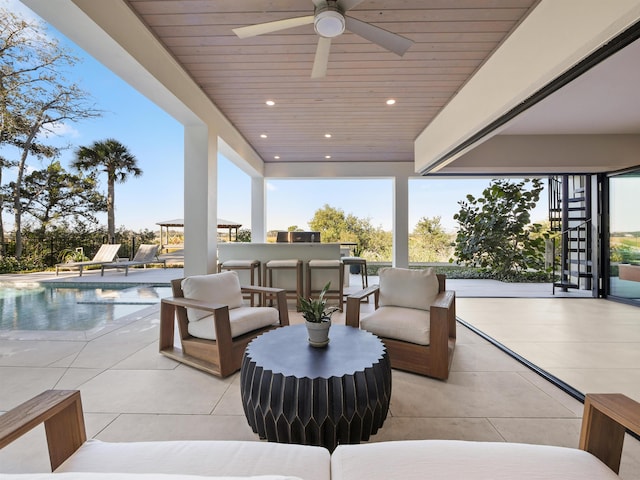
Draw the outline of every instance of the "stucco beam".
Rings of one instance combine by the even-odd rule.
[[[413,162],[297,162],[283,162],[273,163],[265,163],[265,177],[272,178],[368,178],[393,177],[398,175],[407,176],[416,176]]]
[[[437,172],[497,132],[493,132],[457,153],[452,152],[493,122],[497,120],[633,24],[640,18],[640,0],[621,0],[614,2],[604,2],[600,0],[542,0],[440,113],[415,140],[415,158],[416,170],[424,173]]]

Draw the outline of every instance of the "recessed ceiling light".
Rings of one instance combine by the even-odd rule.
[[[331,157],[331,155],[325,155],[325,159],[330,159]]]
[[[275,105],[275,101],[271,100],[267,100],[266,103],[266,105],[270,106],[274,106]]]
[[[267,137],[267,134],[261,134],[260,137],[264,139],[268,138]]]
[[[325,136],[325,138],[330,138],[333,136],[329,133],[327,133],[323,136]]]
[[[396,100],[394,99],[388,99],[386,102],[387,105],[394,105],[396,102]]]
[[[274,158],[274,159],[278,160],[276,159],[280,159],[280,156],[279,155],[275,155]]]

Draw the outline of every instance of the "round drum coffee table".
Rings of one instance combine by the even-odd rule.
[[[357,443],[366,440],[382,426],[387,416],[391,394],[391,368],[388,354],[382,341],[366,331],[341,325],[332,325],[330,332],[330,343],[325,348],[315,348],[309,345],[305,325],[293,325],[272,330],[254,339],[245,350],[240,374],[242,404],[249,424],[260,437],[269,441],[324,446],[332,452],[339,443]]]

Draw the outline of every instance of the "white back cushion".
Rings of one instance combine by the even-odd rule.
[[[501,480],[619,480],[618,476],[593,455],[578,449],[551,446],[496,442],[481,442],[446,440],[411,440],[379,442],[357,445],[339,445],[331,457],[331,480],[384,480],[393,479],[412,480],[435,479]]]
[[[240,307],[242,304],[242,296],[240,282],[236,271],[227,271],[222,273],[194,276],[188,277],[182,280],[181,284],[185,298],[193,299],[213,303],[226,305],[231,309]],[[211,314],[211,312],[193,309],[187,309],[187,314],[189,321],[193,322]]]
[[[308,480],[326,480],[330,478],[330,454],[326,448],[313,446],[255,441],[169,441],[145,442],[103,442],[95,440],[88,440],[58,468],[55,472],[106,472],[153,473],[230,476],[279,475],[298,477]]]
[[[303,480],[299,477],[275,475],[241,476],[207,476],[193,475],[148,473],[107,473],[73,472],[71,473],[37,473],[15,474],[4,474],[0,473],[0,480]]]
[[[394,306],[424,310],[428,310],[438,294],[439,288],[438,279],[432,268],[417,270],[387,267],[379,270],[380,286],[379,306]]]

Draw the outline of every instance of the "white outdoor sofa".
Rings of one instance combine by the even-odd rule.
[[[625,428],[637,434],[640,430],[640,404],[620,394],[587,395],[579,449],[510,443],[437,440],[395,441],[352,445],[339,445],[332,455],[322,447],[246,441],[173,441],[116,443],[86,440],[80,395],[78,391],[47,391],[0,416],[0,449],[39,424],[44,422],[52,468],[56,473],[28,474],[0,474],[0,479],[31,480],[91,480],[156,479],[165,480],[207,478],[254,478],[264,480],[295,478],[314,480],[465,479],[617,479]]]

